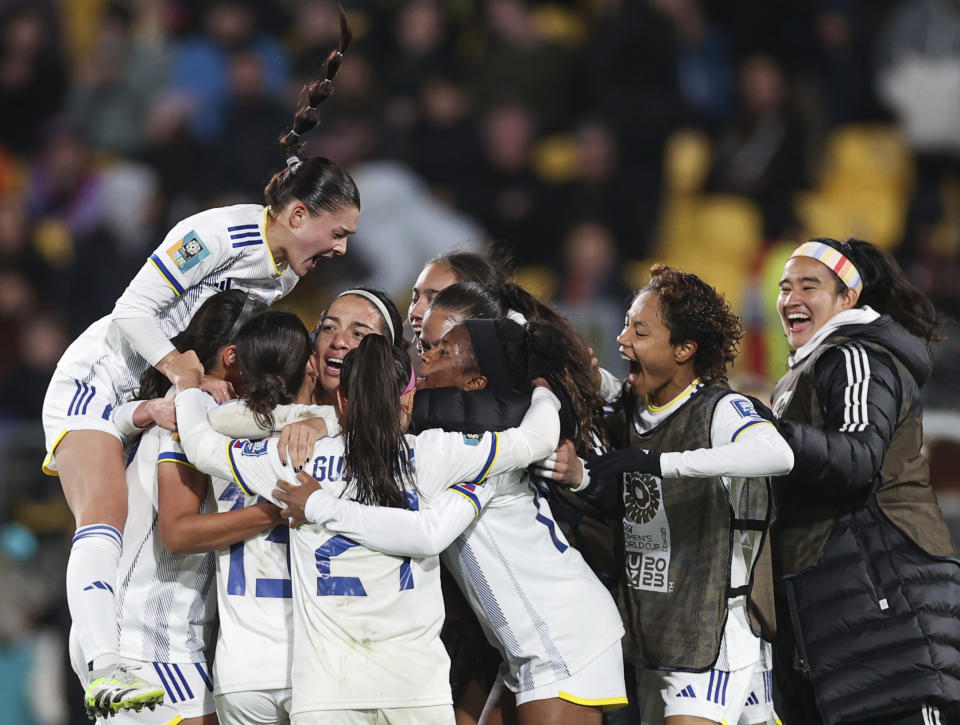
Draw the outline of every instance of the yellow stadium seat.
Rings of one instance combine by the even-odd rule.
[[[743,197],[728,195],[708,195],[695,197],[669,199],[665,207],[660,239],[659,252],[672,257],[685,256],[719,259],[733,255],[751,256],[762,242],[763,228],[762,214],[755,203]]]
[[[665,205],[658,251],[655,260],[697,275],[724,293],[735,311],[739,308],[749,277],[749,271],[763,240],[762,216],[756,204],[749,199],[730,195],[709,195],[689,197],[671,197]]]
[[[826,190],[856,190],[894,189],[901,193],[908,193],[913,174],[911,151],[895,126],[880,124],[858,124],[841,127],[832,133],[827,141],[821,186]]]
[[[712,150],[709,137],[702,132],[687,129],[675,132],[667,139],[664,152],[664,185],[669,194],[690,194],[699,192],[704,184],[712,162]]]
[[[696,245],[697,217],[700,201],[699,197],[675,195],[667,198],[664,203],[661,212],[659,238],[656,254],[661,255],[668,250],[677,249],[682,249],[687,245]]]
[[[748,257],[753,255],[763,239],[763,217],[756,204],[747,198],[729,195],[711,195],[703,198],[698,213],[698,234],[702,247],[723,258],[733,255]]]
[[[906,195],[894,189],[871,189],[834,188],[824,191],[799,194],[794,207],[808,237],[830,237],[842,240],[851,237],[865,239],[885,250],[891,250],[903,236],[908,199]]]
[[[695,274],[725,295],[735,312],[739,309],[749,277],[749,262],[742,264],[735,260],[719,263],[714,260],[706,259],[670,257],[663,257],[632,261],[625,266],[624,279],[634,292],[649,283],[650,277],[650,267],[656,263],[663,263],[685,272]]]

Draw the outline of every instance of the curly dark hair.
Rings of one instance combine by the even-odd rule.
[[[704,382],[713,383],[725,377],[728,365],[735,359],[743,331],[739,317],[733,314],[724,296],[694,274],[686,273],[662,264],[656,264],[651,267],[651,281],[637,293],[653,292],[658,296],[661,319],[670,332],[670,342],[675,345],[688,340],[697,343],[697,350],[694,356],[694,370]]]

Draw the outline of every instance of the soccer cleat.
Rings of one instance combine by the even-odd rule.
[[[121,663],[116,665],[114,669],[106,676],[95,679],[87,686],[85,694],[85,708],[87,716],[91,719],[98,717],[110,717],[122,709],[133,709],[139,712],[144,705],[152,709],[163,702],[164,690],[161,686],[143,680],[131,672],[127,665]]]

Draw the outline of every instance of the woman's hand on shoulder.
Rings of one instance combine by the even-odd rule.
[[[164,398],[155,398],[146,402],[145,411],[150,421],[169,431],[175,432],[177,430],[175,405],[173,396]]]
[[[227,402],[237,397],[234,388],[231,383],[227,381],[206,376],[203,376],[199,385],[200,388],[212,396],[218,404]]]
[[[201,387],[204,376],[204,369],[196,353],[191,350],[181,353],[172,352],[161,360],[157,365],[157,369],[166,376],[169,381],[179,390]]]
[[[291,464],[295,473],[299,473],[309,461],[313,453],[314,447],[317,441],[327,436],[327,426],[323,418],[317,417],[291,423],[283,427],[278,440],[278,453],[283,465]]]
[[[319,482],[312,476],[304,471],[300,471],[297,476],[298,483],[292,483],[281,479],[277,479],[277,487],[273,493],[274,497],[285,506],[280,512],[284,521],[289,524],[290,528],[297,528],[303,524],[308,522],[305,515],[305,507],[309,496],[320,489]]]

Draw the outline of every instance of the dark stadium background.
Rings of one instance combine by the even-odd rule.
[[[862,237],[891,251],[948,320],[927,396],[926,431],[936,487],[949,520],[960,527],[960,331],[950,320],[960,309],[960,8],[954,0],[844,0],[711,2],[707,0],[343,0],[356,36],[308,149],[350,168],[358,182],[364,210],[347,258],[321,266],[286,303],[312,325],[332,292],[358,280],[384,288],[404,307],[422,262],[452,248],[491,247],[512,256],[521,282],[565,311],[589,338],[606,366],[621,371],[615,343],[627,301],[655,259],[695,272],[722,289],[743,316],[748,333],[735,372],[738,386],[765,396],[785,365],[786,349],[773,306],[778,276],[787,252],[806,236]],[[73,522],[55,479],[42,476],[41,402],[50,373],[66,345],[93,320],[107,313],[127,282],[174,222],[205,207],[262,200],[262,186],[283,163],[275,138],[289,126],[297,94],[337,41],[336,4],[324,0],[8,0],[0,3],[0,683],[1,721],[23,725],[86,722],[63,652],[68,619],[62,581]]]

